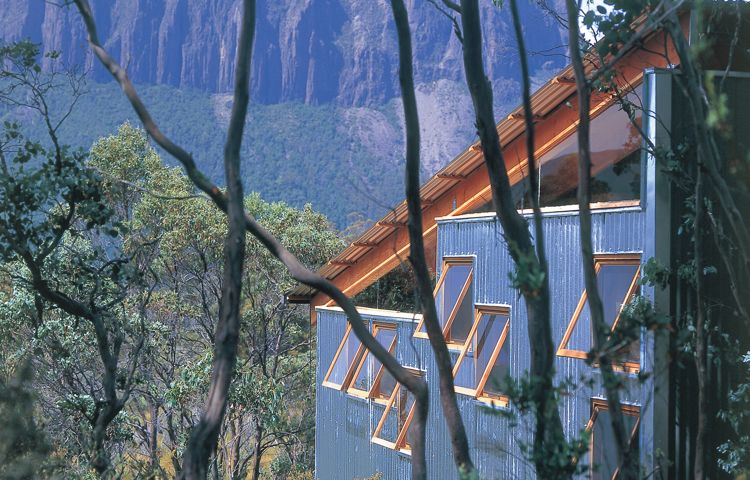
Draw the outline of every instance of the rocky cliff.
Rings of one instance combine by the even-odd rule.
[[[253,69],[253,96],[255,101],[268,104],[296,101],[312,104],[333,102],[346,106],[366,106],[381,105],[398,94],[396,40],[388,0],[278,0],[259,2]],[[241,0],[93,0],[92,4],[98,24],[100,36],[137,83],[166,84],[182,88],[195,88],[217,93],[231,91]],[[8,41],[27,37],[42,43],[45,50],[61,50],[67,63],[85,65],[97,80],[108,79],[107,74],[95,63],[85,44],[85,34],[74,9],[39,0],[0,0],[0,38]],[[462,77],[460,47],[447,18],[426,0],[408,1],[414,34],[415,74],[418,85],[441,80],[460,81]],[[482,4],[488,76],[496,82],[518,77],[517,54],[507,13],[486,0]],[[550,49],[564,43],[555,24],[533,4],[522,2],[522,10],[530,51],[545,53],[531,57],[532,70],[540,68],[551,60],[559,65],[561,60],[549,56]]]
[[[403,196],[403,123],[398,90],[396,37],[388,0],[278,0],[259,2],[252,79],[253,110],[242,157],[247,187],[272,200],[284,200],[298,207],[308,201],[344,227],[352,214],[376,219]],[[241,0],[92,0],[101,39],[139,85],[162,128],[192,152],[203,170],[221,183],[221,142],[231,106],[231,92]],[[422,134],[423,179],[446,164],[476,137],[471,102],[464,82],[460,45],[453,33],[451,22],[427,0],[407,0],[414,41],[416,87]],[[0,42],[29,38],[42,44],[44,51],[60,50],[63,63],[84,67],[94,81],[91,92],[68,121],[76,127],[66,131],[66,142],[86,148],[99,136],[111,134],[124,119],[136,120],[108,75],[93,58],[86,43],[83,27],[75,9],[40,0],[0,0]],[[519,104],[519,65],[509,13],[488,0],[481,0],[487,71],[495,93],[495,106],[499,114]],[[534,80],[543,81],[564,64],[562,36],[556,24],[534,4],[522,0],[522,14]]]

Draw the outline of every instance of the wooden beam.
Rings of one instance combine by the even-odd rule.
[[[513,120],[522,120],[526,119],[524,114],[519,112],[520,113],[514,113],[510,114],[507,118]],[[533,114],[531,119],[535,122],[537,122],[543,120],[543,116],[537,114]]]
[[[383,220],[378,222],[377,221],[376,225],[385,227],[396,228],[406,226],[407,223],[404,221],[387,221]]]
[[[552,84],[556,84],[575,85],[576,82],[574,77],[565,76],[561,75],[557,75],[559,76],[555,76],[552,80]]]
[[[357,263],[353,261],[335,260],[331,260],[329,263],[332,265],[346,266],[350,266],[355,264]]]
[[[465,175],[454,174],[444,173],[437,173],[436,177],[445,179],[458,180],[463,180],[467,178]]]
[[[352,243],[352,246],[359,247],[364,247],[368,248],[377,247],[379,244],[375,242],[370,242],[356,241]]]

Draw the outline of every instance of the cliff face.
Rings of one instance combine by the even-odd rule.
[[[376,106],[398,96],[396,39],[388,0],[277,0],[259,3],[253,69],[253,97],[256,102],[271,104],[293,101],[314,104],[334,102],[342,106]],[[231,91],[241,0],[110,0],[91,2],[97,19],[100,37],[137,83],[166,84],[182,88],[195,88],[217,93]],[[0,39],[10,41],[28,37],[43,44],[45,50],[61,50],[67,63],[81,65],[90,70],[95,80],[110,80],[86,47],[83,27],[73,8],[64,8],[39,0],[0,0]],[[448,19],[431,4],[423,0],[408,1],[414,38],[416,84],[428,84],[440,80],[461,81],[463,77],[460,48]],[[507,13],[485,0],[482,5],[488,75],[494,84],[518,77],[518,65],[511,25]],[[564,43],[555,24],[533,5],[522,2],[522,12],[530,51],[540,52]],[[532,69],[536,70],[551,60],[547,55],[531,56]],[[553,63],[560,65],[562,61],[553,57]]]
[[[310,202],[342,228],[348,225],[352,213],[367,219],[378,218],[403,197],[403,122],[397,71],[397,42],[388,0],[272,0],[259,2],[252,72],[252,112],[242,155],[246,189],[260,192],[267,200],[283,200],[298,207]],[[136,83],[164,131],[192,152],[201,169],[221,184],[222,134],[229,115],[241,0],[89,0],[94,8],[100,37]],[[430,177],[476,138],[473,110],[463,76],[461,50],[450,21],[427,0],[407,0],[412,27],[417,99],[420,116],[423,179]],[[62,8],[42,0],[0,0],[0,42],[29,38],[42,44],[44,51],[60,50],[63,63],[86,69],[94,81],[91,95],[85,95],[64,128],[66,142],[86,149],[99,137],[113,133],[124,120],[138,121],[109,76],[90,53],[81,21],[73,7]],[[493,86],[497,116],[520,103],[518,55],[509,14],[488,0],[481,0],[486,69]],[[534,82],[542,82],[565,63],[559,46],[566,44],[557,25],[531,2],[520,2]]]

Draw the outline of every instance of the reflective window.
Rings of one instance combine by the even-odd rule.
[[[591,120],[590,128],[591,166],[591,203],[640,200],[641,175],[642,139],[635,125],[642,126],[642,115],[639,97],[634,91],[625,98],[634,105],[635,118],[632,122],[627,114],[621,107],[619,103],[615,103]],[[577,134],[574,130],[570,135],[536,160],[540,167],[540,179],[539,198],[541,207],[577,205],[578,171],[578,145]],[[512,178],[512,195],[518,209],[532,209],[529,193],[528,179],[518,175]],[[473,209],[471,213],[495,211],[490,201]]]
[[[592,407],[593,412],[588,428],[591,433],[590,457],[589,462],[591,480],[613,480],[618,478],[619,466],[617,456],[617,445],[611,422],[611,414],[605,401],[595,400]],[[626,428],[631,434],[630,448],[635,450],[637,454],[639,444],[638,439],[639,409],[629,405],[625,405],[622,410]]]
[[[330,384],[327,386],[337,386],[339,387],[345,383],[349,372],[361,353],[360,350],[361,344],[359,340],[353,332],[351,332],[351,327],[348,327],[343,338],[338,351],[334,359],[324,382]]]
[[[381,445],[398,450],[409,451],[411,443],[411,421],[414,414],[414,397],[407,389],[400,384],[396,384],[373,435],[372,441]],[[416,375],[423,376],[424,372],[408,369]]]
[[[446,259],[443,269],[443,273],[437,284],[434,294],[438,320],[449,343],[464,343],[473,322],[473,264],[471,259]],[[425,326],[422,320],[415,333],[416,336],[427,337]]]
[[[470,334],[469,339],[458,359],[454,370],[456,392],[478,397],[497,398],[502,397],[501,388],[509,372],[509,348],[507,340],[509,329],[509,313],[507,309],[489,310],[480,309],[476,317],[476,323]]]
[[[354,375],[354,379],[349,388],[350,393],[357,393],[351,391],[357,391],[368,396],[382,396],[379,393],[375,395],[374,387],[378,386],[386,388],[386,397],[392,392],[388,390],[388,378],[385,384],[379,381],[383,374],[382,364],[372,355],[370,351],[367,351],[360,363]],[[375,324],[373,331],[373,335],[382,346],[391,353],[395,350],[397,333],[396,332],[395,326],[389,325]]]
[[[629,302],[637,290],[637,280],[639,272],[640,259],[639,255],[611,255],[595,257],[598,290],[603,304],[604,318],[611,330],[616,330],[623,306]],[[558,355],[586,359],[588,352],[594,347],[594,330],[591,320],[587,296],[584,290],[558,350]],[[636,340],[620,351],[615,362],[626,369],[632,371],[638,370],[640,361],[640,341]]]

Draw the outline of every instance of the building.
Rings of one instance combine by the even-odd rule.
[[[457,395],[475,462],[482,478],[535,478],[533,467],[523,456],[522,445],[531,443],[533,422],[502,415],[512,410],[501,386],[506,374],[517,379],[529,369],[529,342],[523,301],[508,279],[514,267],[501,236],[501,228],[492,210],[489,182],[479,145],[472,145],[422,186],[425,247],[434,257],[437,307],[455,363],[454,373]],[[652,145],[672,149],[689,137],[685,102],[676,80],[675,52],[663,32],[655,31],[619,62],[617,82],[639,113],[631,120],[611,94],[595,94],[591,106],[593,200],[592,223],[597,273],[608,323],[616,325],[622,306],[641,294],[661,312],[674,315],[684,293],[675,287],[657,288],[639,284],[641,267],[650,258],[672,266],[685,247],[678,233],[683,197],[670,182],[664,161],[651,154],[637,128],[642,128]],[[616,474],[614,447],[608,424],[608,405],[598,369],[584,362],[592,341],[581,265],[576,194],[577,104],[572,68],[568,67],[539,89],[532,98],[536,124],[540,185],[552,297],[553,339],[557,345],[556,382],[571,380],[577,385],[563,396],[559,408],[566,433],[572,436],[587,428],[593,434],[588,457],[581,460],[598,466],[587,478],[615,478]],[[318,292],[301,286],[289,295],[290,301],[310,303],[318,339],[316,438],[316,476],[322,479],[364,478],[379,472],[385,480],[410,477],[408,431],[413,407],[411,398],[368,353],[349,330],[344,313]],[[686,478],[692,465],[691,426],[686,417],[688,408],[675,400],[685,392],[671,359],[668,332],[645,331],[622,355],[617,369],[625,384],[622,397],[623,410],[640,457],[641,470],[655,478]],[[426,376],[430,389],[430,414],[427,427],[427,459],[432,478],[457,478],[439,400],[437,372],[419,314],[366,308],[361,311],[375,337],[404,365]],[[394,269],[408,254],[405,202],[374,225],[319,271],[352,297]],[[521,106],[497,125],[518,208],[526,213],[524,123]],[[734,59],[724,87],[731,103],[750,101],[750,58],[745,47]],[[717,40],[704,66],[723,75],[733,26],[730,15],[713,18]],[[749,109],[737,108],[732,112],[738,150],[746,149]],[[688,11],[682,16],[684,29],[697,39],[696,16]],[[748,37],[743,35],[739,45],[746,45]]]

